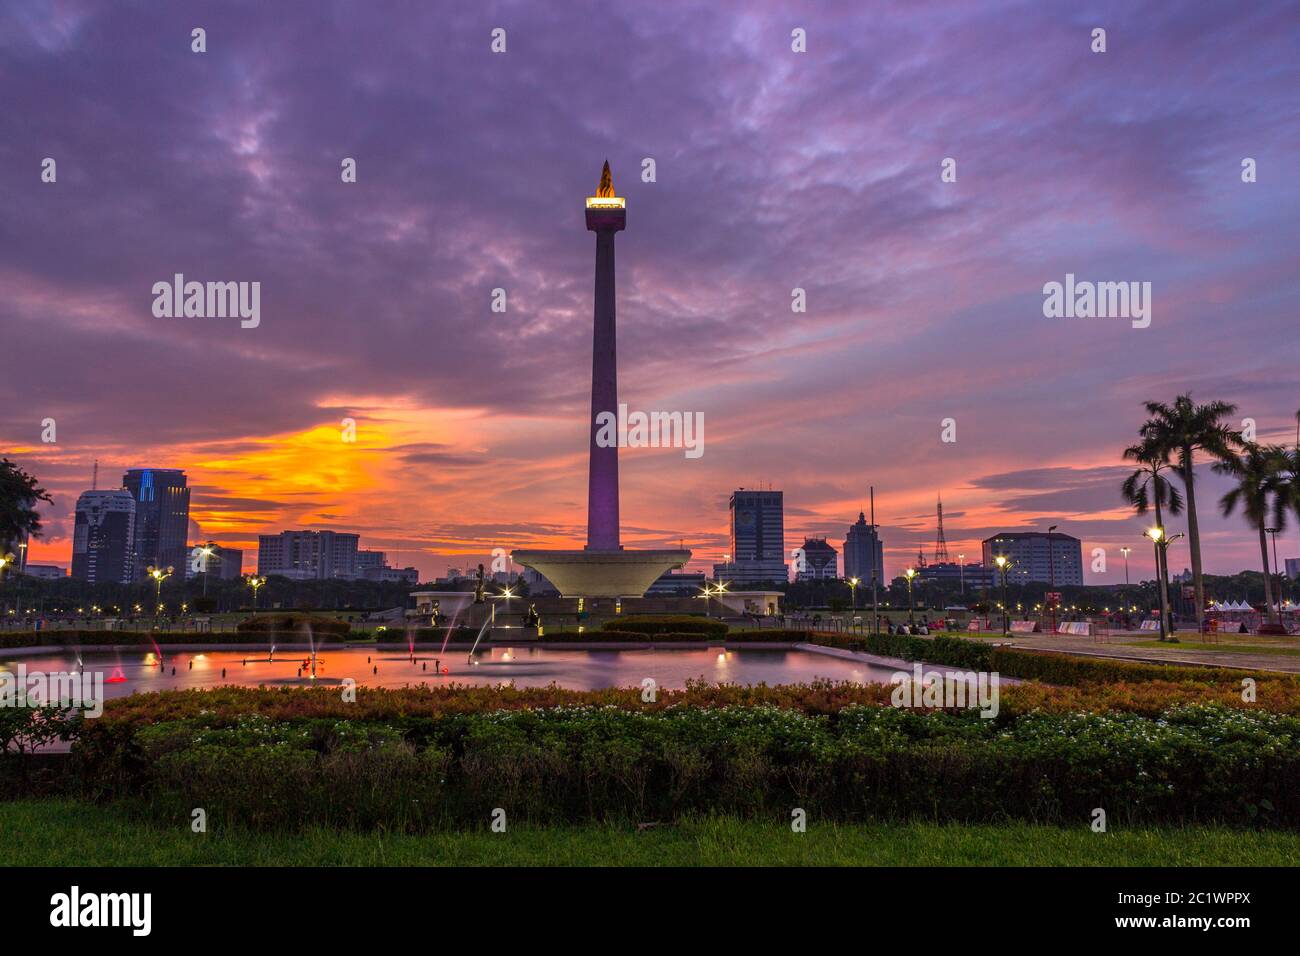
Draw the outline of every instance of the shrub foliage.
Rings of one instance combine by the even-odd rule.
[[[182,820],[198,805],[222,823],[284,828],[318,825],[425,830],[447,825],[486,826],[498,806],[514,821],[666,820],[703,811],[784,818],[797,806],[816,819],[1027,820],[1086,826],[1094,807],[1105,807],[1111,824],[1206,822],[1300,826],[1300,717],[1201,704],[1172,707],[1155,719],[1132,713],[1032,712],[994,721],[966,713],[918,712],[855,703],[822,714],[762,703],[752,706],[680,707],[639,710],[620,705],[560,705],[368,720],[329,718],[278,720],[260,713],[233,717],[212,711],[150,724],[90,727],[74,745],[84,779],[99,795],[133,799],[151,813]]]
[[[602,623],[601,632],[624,632],[645,635],[695,635],[698,641],[700,635],[721,637],[729,632],[729,626],[721,621],[708,618],[688,615],[635,615],[621,616]]]

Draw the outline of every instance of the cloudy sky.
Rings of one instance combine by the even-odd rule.
[[[1124,579],[1118,547],[1132,545],[1135,578],[1152,563],[1117,489],[1146,398],[1235,401],[1265,439],[1293,438],[1297,388],[1300,16],[1289,2],[873,2],[763,3],[91,2],[10,0],[0,13],[0,450],[37,475],[56,497],[32,562],[68,563],[72,509],[98,459],[102,489],[129,466],[185,467],[199,535],[255,549],[256,535],[293,527],[349,530],[430,576],[505,546],[579,546],[584,538],[593,248],[582,210],[607,156],[630,223],[618,240],[620,397],[635,409],[704,412],[706,453],[695,461],[672,449],[626,449],[621,456],[625,546],[690,546],[700,568],[726,552],[727,494],[738,486],[785,490],[787,548],[824,534],[837,546],[874,486],[891,574],[934,541],[934,499],[942,493],[950,551],[975,559],[983,536],[1055,523],[1111,556],[1100,582]],[[191,280],[261,282],[261,326],[244,330],[235,318],[155,318],[152,285],[178,273]],[[1142,330],[1122,318],[1044,318],[1043,286],[1070,273],[1082,280],[1152,282],[1152,323]],[[1255,540],[1240,519],[1215,516],[1222,483],[1205,469],[1206,568],[1257,567]],[[357,183],[340,181],[343,158],[357,160]],[[1091,53],[1093,28],[1106,28],[1106,53]],[[193,28],[206,29],[207,53],[191,52]],[[1294,528],[1278,543],[1288,557],[1300,552]],[[945,157],[957,160],[957,182],[940,182]],[[807,312],[791,312],[793,288],[806,289]],[[40,181],[44,158],[57,160],[57,182]],[[342,419],[357,421],[356,443],[340,440]],[[1241,182],[1245,157],[1257,161],[1258,182]],[[506,289],[507,312],[492,312],[492,289]],[[956,419],[956,442],[940,441],[943,419]],[[507,31],[504,55],[489,48],[496,27]],[[45,418],[57,421],[57,442],[41,442]],[[794,29],[806,30],[807,53],[791,51]],[[655,160],[656,182],[641,180],[644,158]],[[1189,563],[1179,541],[1170,565]]]

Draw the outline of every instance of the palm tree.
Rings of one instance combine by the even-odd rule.
[[[1122,457],[1136,463],[1138,467],[1124,482],[1121,489],[1124,499],[1135,508],[1137,514],[1144,515],[1154,503],[1156,526],[1164,527],[1162,510],[1165,506],[1173,516],[1181,513],[1183,503],[1177,489],[1165,474],[1173,469],[1168,449],[1148,438],[1139,443],[1125,449]],[[1166,570],[1163,548],[1157,548],[1157,574],[1161,607],[1169,608]]]
[[[1272,527],[1284,529],[1287,511],[1295,507],[1294,487],[1286,480],[1291,458],[1282,446],[1245,443],[1241,456],[1235,455],[1213,465],[1215,471],[1233,477],[1238,483],[1222,497],[1220,504],[1224,516],[1232,515],[1239,504],[1249,523],[1257,529],[1264,573],[1265,596],[1270,621],[1276,625],[1281,621],[1274,600],[1266,533],[1271,515]]]
[[[1188,394],[1177,395],[1171,406],[1160,402],[1145,402],[1145,407],[1151,418],[1140,428],[1141,438],[1166,452],[1176,462],[1176,472],[1183,486],[1186,500],[1189,544],[1194,582],[1198,632],[1203,630],[1205,599],[1195,493],[1194,458],[1195,451],[1204,451],[1220,461],[1234,455],[1234,445],[1240,443],[1240,435],[1227,427],[1222,421],[1236,412],[1238,406],[1218,400],[1197,406]]]
[[[1283,508],[1294,513],[1300,520],[1300,411],[1296,413],[1298,438],[1296,445],[1291,451],[1283,450],[1276,490],[1278,497]],[[1275,569],[1281,578],[1281,569]]]

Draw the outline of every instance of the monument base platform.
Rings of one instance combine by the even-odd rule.
[[[683,567],[691,556],[691,551],[684,549],[665,550],[616,550],[513,551],[512,560],[545,576],[564,597],[640,598],[659,577],[667,571]]]

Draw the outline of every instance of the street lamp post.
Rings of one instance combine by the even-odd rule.
[[[1129,573],[1129,562],[1128,557],[1132,549],[1127,546],[1122,546],[1120,549],[1125,561],[1125,587],[1122,596],[1122,609],[1126,626],[1128,623],[1128,616],[1127,605],[1128,601],[1127,594],[1130,586]]]
[[[1157,526],[1148,530],[1147,534],[1153,542],[1157,572],[1160,579],[1158,583],[1158,593],[1160,628],[1160,635],[1159,640],[1163,642],[1167,641],[1166,626],[1166,603],[1167,597],[1165,589],[1165,583],[1163,575],[1160,571],[1162,558],[1160,543],[1164,534],[1163,528]]]
[[[706,598],[706,617],[711,618],[711,599],[712,595],[721,593],[726,590],[725,582],[718,582],[711,586],[706,583],[702,589]]]
[[[958,554],[959,565],[960,594],[964,600],[964,554]]]
[[[208,588],[208,584],[209,570],[208,563],[215,555],[215,549],[210,545],[198,548],[203,558],[203,595],[206,599]]]
[[[253,596],[253,613],[255,616],[257,609],[257,603],[258,591],[266,582],[266,578],[254,575],[245,579],[252,590]]]
[[[1009,612],[1007,590],[1007,575],[1010,563],[1005,555],[997,555],[994,560],[1001,575],[1002,589],[1003,631],[1004,637],[1009,634]]]
[[[874,486],[870,486],[870,504],[872,537],[870,539],[872,574],[871,578],[872,596],[872,635],[879,633],[879,618],[878,585],[880,578],[880,563],[879,557],[883,556],[883,549],[877,550],[879,542],[878,531],[875,523],[874,508]]]
[[[25,540],[17,544],[20,552],[17,569],[24,578],[26,576],[28,553],[28,542]],[[16,606],[17,612],[20,616],[22,612],[23,583],[20,577],[16,590]]]
[[[1057,629],[1054,572],[1053,533],[1058,526],[1054,525],[1048,528],[1047,535],[1047,543],[1049,562],[1049,602],[1051,617],[1051,633],[1055,634]]]
[[[0,583],[4,582],[3,581],[5,569],[14,564],[15,560],[15,555],[10,552],[0,557]]]
[[[858,577],[853,577],[848,580],[851,590],[852,608],[855,613],[857,609],[856,600],[856,588],[860,582]]]
[[[502,596],[505,601],[505,614],[508,621],[510,618],[510,608],[509,601],[514,596],[511,587],[508,585],[503,588]],[[493,605],[493,610],[492,615],[494,621],[495,618],[495,605]],[[509,573],[507,570],[507,578],[509,581]],[[620,606],[616,601],[616,609]]]
[[[165,569],[152,566],[148,566],[146,570],[147,574],[155,580],[156,588],[156,614],[160,614],[162,605],[161,598],[161,588],[162,582],[173,574],[174,570],[174,566],[169,566]]]
[[[908,567],[904,573],[907,581],[909,602],[909,625],[914,627],[914,606],[912,582],[917,573],[914,568]]]
[[[1158,591],[1160,606],[1160,641],[1177,642],[1177,638],[1171,631],[1169,625],[1169,601],[1167,583],[1163,569],[1166,565],[1168,546],[1182,534],[1168,536],[1163,528],[1158,525],[1148,530],[1147,534],[1154,543],[1158,574],[1160,579]]]

